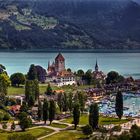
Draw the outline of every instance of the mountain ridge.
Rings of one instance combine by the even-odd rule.
[[[31,1],[16,1],[14,0],[10,3],[4,1],[0,5],[0,10],[4,10],[9,12],[7,8],[10,5],[13,11],[8,17],[5,13],[4,20],[0,19],[0,49],[7,50],[33,50],[46,49],[50,50],[56,49],[60,50],[65,49],[90,49],[121,50],[140,50],[140,5],[135,2],[129,0],[121,1],[111,1],[107,0],[101,1],[87,0],[89,1],[79,0],[75,1],[69,0],[65,1],[61,0]]]

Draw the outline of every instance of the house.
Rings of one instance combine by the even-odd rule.
[[[56,57],[54,62],[51,65],[49,61],[48,63],[48,67],[47,72],[48,70],[47,77],[47,82],[52,82],[56,84],[57,86],[70,85],[76,84],[76,82],[74,74],[71,72],[66,70],[65,67],[65,59],[61,53],[59,53]]]

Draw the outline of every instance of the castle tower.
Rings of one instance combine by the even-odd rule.
[[[55,70],[56,72],[60,72],[64,70],[65,70],[65,59],[61,53],[59,53],[55,59]]]
[[[97,61],[97,60],[96,58],[95,70],[96,71],[100,70],[99,69]]]

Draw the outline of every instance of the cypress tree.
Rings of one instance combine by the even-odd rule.
[[[119,91],[116,96],[116,100],[115,107],[116,113],[119,119],[121,119],[123,115],[123,96],[121,92],[122,91]]]
[[[62,99],[63,101],[63,93],[58,93],[57,99],[57,103],[59,107],[61,113],[63,105]]]
[[[45,98],[44,100],[43,107],[43,120],[46,125],[46,122],[48,118],[48,114],[49,108],[48,102]]]
[[[91,125],[93,129],[97,129],[98,128],[99,114],[99,109],[97,103],[93,103],[95,104],[91,104],[89,112],[89,125]]]
[[[73,94],[71,93],[69,93],[68,98],[68,106],[70,113],[72,111],[73,105]]]
[[[49,119],[51,125],[52,121],[55,119],[56,108],[54,100],[50,100],[49,114]]]
[[[80,115],[80,111],[79,104],[77,102],[74,106],[73,113],[73,118],[74,128],[76,129],[78,124],[79,124]]]
[[[39,121],[42,120],[42,113],[43,115],[42,105],[41,101],[39,101],[38,106],[38,119]]]

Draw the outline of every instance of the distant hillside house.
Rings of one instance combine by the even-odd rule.
[[[103,80],[107,77],[106,76],[102,71],[99,71],[99,67],[96,59],[95,69],[92,74],[93,78],[97,80]]]
[[[49,61],[48,63],[48,68],[47,81],[52,82],[54,82],[57,86],[70,85],[76,84],[75,77],[73,73],[66,70],[65,67],[65,59],[61,53],[59,53],[55,59],[55,60],[51,65]]]

